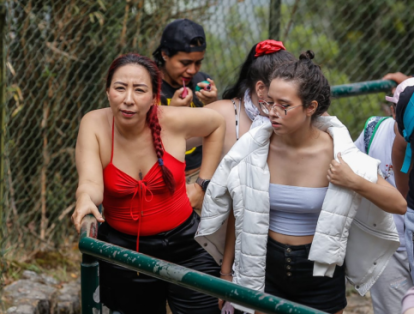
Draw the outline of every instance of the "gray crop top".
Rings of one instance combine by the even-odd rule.
[[[282,234],[296,236],[301,236],[314,235],[318,218],[321,211],[323,203],[328,187],[318,188],[300,187],[275,184],[270,184],[269,190],[270,202],[270,218],[269,229],[275,232]]]

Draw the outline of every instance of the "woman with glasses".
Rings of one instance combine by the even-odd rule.
[[[398,192],[378,174],[378,161],[360,152],[354,145],[347,129],[334,117],[320,117],[330,106],[330,87],[320,68],[311,61],[315,55],[309,50],[300,56],[300,60],[282,64],[271,75],[268,90],[256,84],[255,89],[262,114],[266,116],[261,126],[250,130],[239,140],[222,160],[211,181],[204,200],[201,219],[196,238],[216,260],[221,261],[221,276],[237,284],[261,291],[329,313],[341,313],[346,305],[345,275],[362,295],[370,288],[386,265],[389,258],[398,247],[398,236],[391,213],[403,214],[406,210],[406,202]],[[225,232],[223,223],[231,213],[235,216],[235,227],[228,226],[224,244],[221,235]],[[235,305],[239,309],[251,313],[255,311]]]

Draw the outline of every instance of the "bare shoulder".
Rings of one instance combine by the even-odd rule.
[[[328,154],[329,156],[333,156],[334,147],[333,140],[329,134],[323,131],[319,130],[318,129],[319,134],[318,135],[318,141],[319,145],[318,145],[320,154],[321,153]]]
[[[84,115],[81,121],[81,126],[90,130],[103,130],[101,129],[108,126],[108,121],[110,120],[110,116],[112,116],[112,113],[110,108],[105,108],[101,109],[93,110]]]

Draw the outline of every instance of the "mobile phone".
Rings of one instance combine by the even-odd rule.
[[[211,86],[210,82],[205,80],[205,81],[200,82],[200,83],[204,83],[209,84],[203,88],[197,85],[196,84],[195,91],[201,91],[199,90],[203,89],[207,91],[210,91],[211,90]]]

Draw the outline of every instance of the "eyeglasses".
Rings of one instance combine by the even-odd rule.
[[[264,114],[269,115],[271,110],[274,109],[278,113],[284,112],[286,117],[288,111],[289,111],[295,108],[302,106],[302,105],[303,104],[291,107],[290,107],[272,102],[267,102],[263,99],[259,99],[259,105],[264,113]]]

